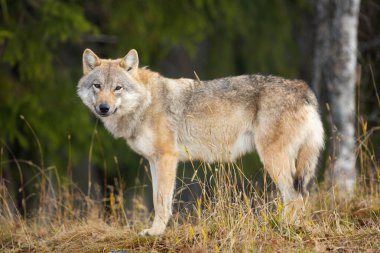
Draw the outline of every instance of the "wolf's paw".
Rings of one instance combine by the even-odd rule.
[[[297,198],[287,203],[283,211],[283,217],[285,221],[289,224],[299,226],[303,223],[305,212],[305,206],[302,198]]]
[[[152,228],[154,227],[151,228],[142,230],[139,234],[139,236],[155,236],[162,235],[164,233],[165,229],[166,228]]]

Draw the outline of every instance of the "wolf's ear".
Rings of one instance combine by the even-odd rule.
[[[125,57],[121,59],[120,64],[120,66],[124,68],[128,71],[130,70],[137,69],[139,64],[139,60],[137,51],[135,49],[131,49]]]
[[[86,75],[97,66],[98,66],[101,64],[100,59],[94,52],[89,49],[85,49],[84,53],[83,54],[83,71],[84,75]]]

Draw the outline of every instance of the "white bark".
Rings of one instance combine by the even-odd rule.
[[[357,35],[360,0],[321,0],[316,2],[317,18],[316,50],[315,53],[313,87],[320,90],[320,85],[324,83],[326,85],[329,105],[331,109],[332,127],[332,145],[330,146],[331,164],[327,174],[330,185],[334,187],[339,198],[350,199],[353,195],[356,177],[356,172],[355,165],[356,161],[355,144],[355,91],[356,73],[357,51]]]

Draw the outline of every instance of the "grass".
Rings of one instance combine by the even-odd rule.
[[[168,227],[165,235],[160,237],[139,237],[137,233],[143,228],[149,226],[148,221],[152,218],[139,195],[134,196],[132,209],[125,209],[125,199],[115,191],[110,194],[105,208],[104,201],[83,194],[71,184],[63,183],[53,194],[52,189],[47,186],[44,198],[36,215],[26,218],[14,209],[12,200],[4,184],[1,185],[0,250],[8,252],[109,252],[115,251],[136,252],[142,251],[153,252],[248,252],[256,251],[269,252],[315,252],[326,251],[349,252],[377,252],[380,244],[380,198],[378,193],[372,192],[358,184],[356,195],[352,201],[338,206],[334,201],[333,194],[320,186],[314,189],[308,203],[302,224],[292,226],[282,219],[281,211],[283,207],[278,197],[270,191],[256,189],[235,164],[219,165],[213,168],[209,165],[200,166],[209,180],[201,180],[196,175],[194,181],[200,185],[201,193],[195,202],[185,205],[177,203],[177,209]],[[189,185],[184,184],[176,192],[180,192]],[[48,186],[50,178],[46,179]],[[365,178],[359,178],[360,183]]]

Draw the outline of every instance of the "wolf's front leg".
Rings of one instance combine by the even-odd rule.
[[[152,177],[153,193],[153,199],[155,214],[154,220],[151,228],[143,230],[139,235],[158,235],[163,234],[169,219],[172,213],[172,205],[173,195],[175,184],[176,174],[176,170],[178,159],[176,155],[171,154],[169,155],[164,155],[155,160],[149,161],[150,165],[150,169]]]

